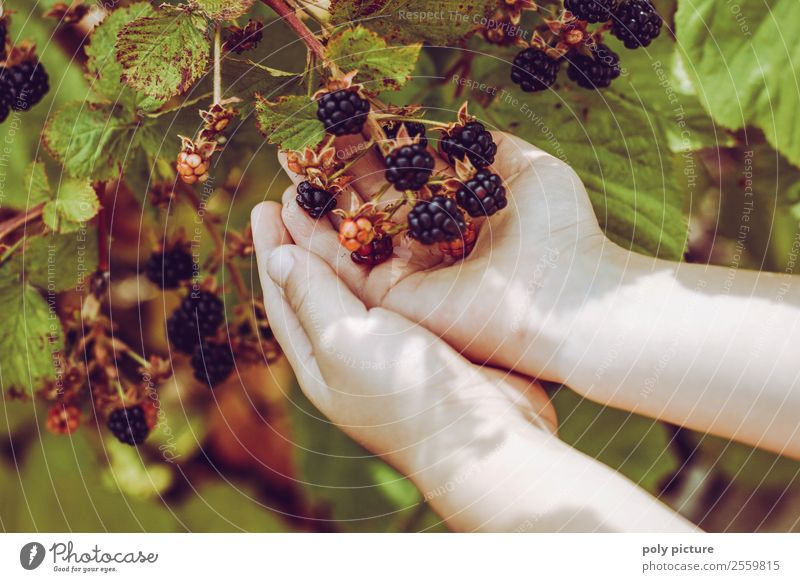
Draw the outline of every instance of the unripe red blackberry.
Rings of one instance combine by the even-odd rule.
[[[613,13],[611,33],[623,42],[626,48],[635,49],[648,46],[655,38],[659,36],[663,21],[650,0],[624,0]]]
[[[351,258],[355,263],[371,267],[373,267],[388,260],[393,255],[393,245],[391,236],[385,236],[375,239],[368,244],[364,245],[351,253]]]
[[[230,345],[204,341],[195,347],[191,359],[191,364],[196,379],[206,384],[211,388],[226,379],[230,374],[234,367],[234,360]]]
[[[81,410],[73,404],[66,404],[58,402],[49,409],[47,417],[46,426],[51,433],[61,435],[68,435],[74,433],[80,425]]]
[[[309,214],[313,218],[320,218],[335,208],[336,204],[336,199],[334,195],[323,189],[316,187],[308,181],[303,181],[297,187],[297,193],[296,200],[299,206]]]
[[[493,163],[497,151],[497,147],[491,135],[480,122],[472,121],[462,125],[457,125],[441,139],[440,145],[441,151],[450,158],[452,164],[456,158],[463,161],[466,156],[475,168],[483,168]]]
[[[416,240],[427,245],[439,242],[446,242],[454,240],[462,236],[466,228],[466,224],[463,214],[454,200],[437,194],[430,200],[419,200],[408,214],[409,235]]]
[[[214,335],[224,320],[224,304],[217,296],[207,291],[192,291],[182,302],[169,318],[167,322],[167,330],[169,339],[177,350],[190,355],[203,338]]]
[[[533,92],[545,90],[555,82],[560,66],[560,61],[549,57],[544,51],[533,48],[527,48],[516,55],[512,63],[511,80],[526,92]]]
[[[8,92],[9,106],[16,111],[26,111],[41,101],[49,90],[49,78],[44,68],[35,58],[22,62],[12,67],[3,68],[0,74],[5,82],[5,87]]]
[[[613,80],[620,76],[621,70],[619,66],[619,56],[604,44],[597,44],[593,49],[590,57],[580,53],[572,53],[570,65],[567,70],[569,78],[582,87],[588,89],[596,89],[607,88]]]
[[[392,184],[399,191],[411,190],[418,190],[427,184],[435,164],[434,158],[424,145],[419,143],[397,147],[385,157],[386,170],[385,175],[388,182]]]
[[[456,199],[459,205],[466,210],[471,217],[490,216],[507,206],[506,190],[500,177],[488,170],[484,169],[477,172],[474,177],[463,183],[456,193]]]
[[[343,89],[324,94],[318,99],[318,107],[317,116],[324,126],[326,131],[336,136],[340,136],[360,133],[367,119],[367,115],[370,109],[369,102],[361,97],[355,89]]]
[[[193,256],[183,247],[177,246],[171,249],[152,253],[145,265],[145,272],[148,279],[163,289],[173,289],[178,287],[181,282],[191,279],[195,271]]]
[[[107,426],[114,436],[121,442],[133,446],[142,443],[147,437],[150,431],[145,412],[141,405],[135,405],[125,408],[118,408],[111,412],[107,421]]]
[[[404,125],[410,138],[419,137],[419,143],[427,147],[428,141],[426,135],[426,128],[422,123],[410,121],[406,121],[402,122],[395,122],[386,124],[382,127],[388,139],[395,139],[402,125],[403,127]]]
[[[606,22],[611,19],[611,14],[616,4],[616,0],[564,0],[564,8],[569,11],[577,18],[591,23]]]

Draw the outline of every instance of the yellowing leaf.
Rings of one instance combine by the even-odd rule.
[[[270,102],[257,95],[256,110],[256,117],[258,128],[269,142],[278,145],[285,150],[301,150],[306,147],[313,148],[321,142],[325,134],[323,125],[316,116],[317,106],[314,101],[304,96],[294,96],[282,97],[274,102]]]
[[[205,13],[210,19],[217,20],[232,20],[244,15],[249,11],[255,0],[190,0],[190,4],[194,5]]]

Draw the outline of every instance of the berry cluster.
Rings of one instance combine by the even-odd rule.
[[[11,110],[22,112],[28,110],[42,100],[49,90],[49,78],[43,66],[34,55],[33,46],[25,43],[8,51],[8,17],[0,17],[0,74],[0,123],[6,120]]]
[[[567,71],[568,78],[584,89],[606,89],[621,73],[618,55],[602,42],[602,32],[610,30],[629,50],[647,46],[660,34],[662,19],[650,0],[564,0],[564,10],[559,20],[547,21],[544,29],[551,37],[549,42],[537,34],[532,45],[518,53],[512,63],[511,80],[527,93],[545,90],[554,84],[563,61],[567,60],[569,64]],[[602,23],[594,32],[589,32],[588,25]]]

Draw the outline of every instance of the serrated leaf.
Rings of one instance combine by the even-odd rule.
[[[396,46],[388,46],[385,39],[361,26],[354,29],[348,29],[332,38],[327,45],[326,56],[342,70],[347,72],[358,69],[355,81],[363,84],[369,90],[377,93],[385,89],[398,89],[403,86],[414,69],[421,50],[421,44],[412,44]]]
[[[163,100],[156,99],[140,94],[122,83],[122,67],[116,58],[116,43],[119,32],[125,25],[137,18],[155,15],[155,11],[148,2],[139,2],[119,8],[111,12],[92,32],[89,44],[84,48],[88,59],[86,65],[88,78],[92,84],[92,89],[102,97],[112,102],[117,102],[135,110],[150,111],[155,110],[163,104]]]
[[[306,147],[313,148],[321,142],[325,134],[324,126],[316,116],[317,107],[314,101],[304,96],[284,96],[274,102],[270,102],[257,95],[256,110],[256,119],[259,130],[270,143],[275,144],[286,150],[301,150]]]
[[[27,167],[25,184],[27,187],[27,202],[28,206],[32,206],[50,199],[52,191],[48,179],[44,163],[38,161],[34,161]]]
[[[255,0],[190,0],[190,4],[195,6],[201,10],[212,20],[232,20],[244,15],[249,11]]]
[[[68,179],[62,183],[54,199],[47,202],[44,207],[42,218],[46,226],[58,233],[67,233],[74,232],[80,229],[82,224],[94,217],[100,209],[100,203],[94,190],[87,180]]]
[[[3,308],[0,312],[0,327],[4,330],[0,337],[0,385],[5,392],[10,390],[31,395],[45,379],[55,379],[55,370],[54,353],[63,348],[63,336],[60,321],[43,297],[31,286],[16,279],[9,280],[3,276],[5,285],[0,288],[0,304]]]
[[[65,169],[72,177],[102,180],[116,177],[123,163],[130,144],[129,133],[132,129],[111,105],[101,105],[76,101],[64,106],[49,117],[43,132],[43,141],[48,151]]]
[[[753,124],[763,130],[770,144],[796,165],[800,165],[800,113],[797,107],[797,90],[800,73],[800,43],[784,41],[800,33],[800,4],[795,0],[771,0],[756,10],[749,10],[744,20],[740,11],[735,11],[720,0],[680,0],[675,22],[679,48],[685,52],[687,67],[705,107],[719,124],[734,130]]]
[[[239,59],[226,56],[223,60],[222,75],[223,83],[229,92],[242,96],[251,96],[256,93],[269,97],[272,93],[284,95],[292,92],[300,84],[295,82],[301,80],[301,74],[281,70],[258,63],[248,59]]]
[[[123,26],[118,35],[116,46],[116,57],[122,67],[122,80],[135,89],[155,99],[166,99],[184,92],[204,74],[210,55],[209,43],[202,19],[183,11],[162,10],[154,16],[138,18]]]
[[[77,288],[82,281],[97,269],[97,241],[96,230],[86,230],[65,234],[50,234],[32,238],[24,252],[15,258],[19,263],[15,268],[23,274],[23,279],[32,285],[49,292],[59,292]]]
[[[335,25],[346,25],[361,24],[373,30],[391,42],[399,44],[425,42],[433,44],[448,45],[465,38],[473,31],[480,28],[482,19],[491,15],[497,8],[497,0],[408,0],[404,2],[396,2],[389,0],[333,0],[330,7],[331,23]]]
[[[559,418],[559,437],[568,444],[614,469],[649,491],[656,492],[665,479],[678,468],[678,464],[669,447],[669,437],[664,427],[660,423],[634,414],[600,405],[583,398],[568,389],[561,387],[552,400]]]

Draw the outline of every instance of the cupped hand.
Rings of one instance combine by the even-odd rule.
[[[455,261],[435,249],[395,237],[395,254],[389,261],[371,269],[355,264],[337,240],[336,219],[313,220],[296,204],[294,186],[284,194],[282,219],[296,244],[319,255],[367,306],[381,306],[429,328],[471,359],[554,380],[560,379],[559,347],[565,339],[572,318],[613,246],[602,233],[582,182],[567,164],[509,133],[493,133],[498,149],[492,169],[502,177],[509,196],[509,206],[491,218],[476,222],[480,232],[473,252],[464,260]],[[353,202],[348,195],[341,196],[338,207],[351,208],[379,191],[384,184],[384,162],[373,152],[354,164],[352,188],[359,198]],[[453,175],[452,169],[440,160],[436,168],[439,174]],[[296,185],[303,179],[286,168]]]

